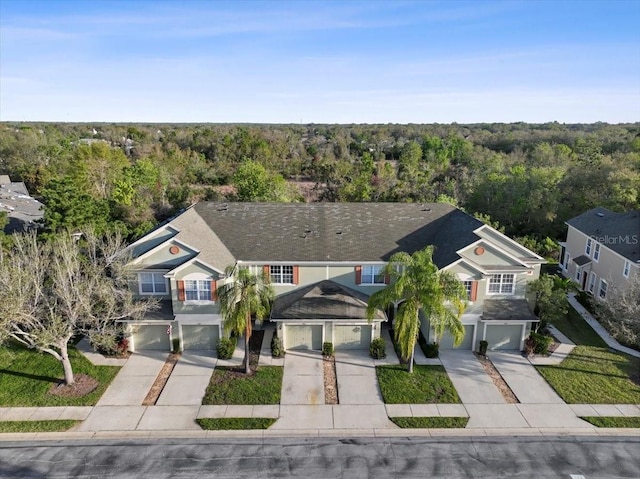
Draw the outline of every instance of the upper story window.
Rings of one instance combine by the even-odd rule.
[[[139,290],[141,295],[161,295],[167,293],[167,279],[164,277],[164,273],[158,273],[142,272],[138,274]]]
[[[515,274],[492,274],[489,279],[488,292],[490,294],[514,294]]]
[[[625,260],[623,268],[623,275],[625,278],[629,278],[631,265],[630,261]]]
[[[593,260],[597,262],[599,260],[600,252],[600,244],[596,242],[595,245],[594,249]]]
[[[599,298],[604,299],[606,298],[607,291],[607,287],[608,287],[607,283],[605,280],[601,279],[600,281],[599,294],[598,292]]]
[[[592,249],[592,245],[593,241],[591,238],[588,238],[586,244],[585,251],[585,255],[589,256],[590,257]]]
[[[569,270],[568,269],[569,263],[571,259],[571,255],[567,252],[565,255],[564,260],[564,262],[562,266],[565,271]]]
[[[294,284],[294,267],[286,265],[277,265],[273,266],[270,266],[270,279],[271,283],[278,284]]]
[[[188,301],[211,301],[212,297],[211,290],[211,280],[184,280],[185,299]]]
[[[383,272],[384,265],[363,265],[361,271],[361,279],[360,284],[385,284],[385,276]]]

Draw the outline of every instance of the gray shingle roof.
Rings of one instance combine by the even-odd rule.
[[[578,266],[583,266],[591,262],[591,258],[585,255],[582,255],[577,257],[573,260]]]
[[[623,213],[616,213],[602,207],[597,207],[567,221],[567,224],[575,228],[605,246],[633,262],[640,262],[640,210]]]
[[[281,295],[275,299],[270,319],[277,320],[288,319],[305,320],[325,320],[329,319],[338,320],[344,319],[353,320],[362,320],[366,319],[367,296],[364,294],[329,280],[325,280]],[[385,321],[386,317],[382,311],[376,310],[374,317],[374,321]]]
[[[532,312],[526,299],[510,299],[506,300],[490,299],[485,299],[483,306],[482,320],[487,321],[511,321],[515,320],[520,321],[540,321]]]
[[[29,195],[26,187],[23,182],[11,182],[9,176],[5,175],[0,175],[0,211],[7,212],[9,221],[4,230],[6,233],[10,233],[24,231],[38,226],[38,222],[43,218],[43,204]]]
[[[387,261],[392,254],[399,251],[412,253],[431,244],[435,245],[434,261],[439,267],[443,267],[460,258],[455,252],[479,239],[473,232],[484,223],[448,204],[368,203],[224,203],[202,202],[195,205],[194,209],[214,232],[229,251],[231,255],[239,260],[260,262],[279,261],[301,262],[306,261],[343,261],[348,262]]]

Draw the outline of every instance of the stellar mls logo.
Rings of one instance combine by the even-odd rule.
[[[607,235],[601,236],[591,235],[591,238],[597,242],[604,245],[636,245],[640,243],[640,235]]]

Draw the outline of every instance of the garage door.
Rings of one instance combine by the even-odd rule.
[[[216,325],[182,325],[183,345],[183,350],[211,350],[216,349],[219,336],[219,327]]]
[[[473,349],[472,343],[473,339],[474,325],[464,325],[465,330],[465,334],[461,344],[455,348],[453,342],[453,337],[449,333],[445,332],[439,343],[439,349],[444,350],[458,349],[463,350],[469,350]]]
[[[286,349],[293,349],[322,350],[322,325],[286,325]]]
[[[519,350],[522,331],[522,327],[519,325],[487,325],[486,332],[486,340],[488,343],[488,350]]]
[[[139,325],[137,330],[134,334],[134,347],[136,351],[145,350],[158,350],[171,351],[171,343],[167,331],[168,325]]]
[[[336,325],[334,328],[334,347],[336,350],[355,349],[368,349],[371,341],[371,325]]]

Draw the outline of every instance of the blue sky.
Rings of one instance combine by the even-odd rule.
[[[72,1],[0,0],[0,120],[37,121],[334,123],[565,122],[640,122],[640,1],[304,1],[275,2],[259,1]]]

